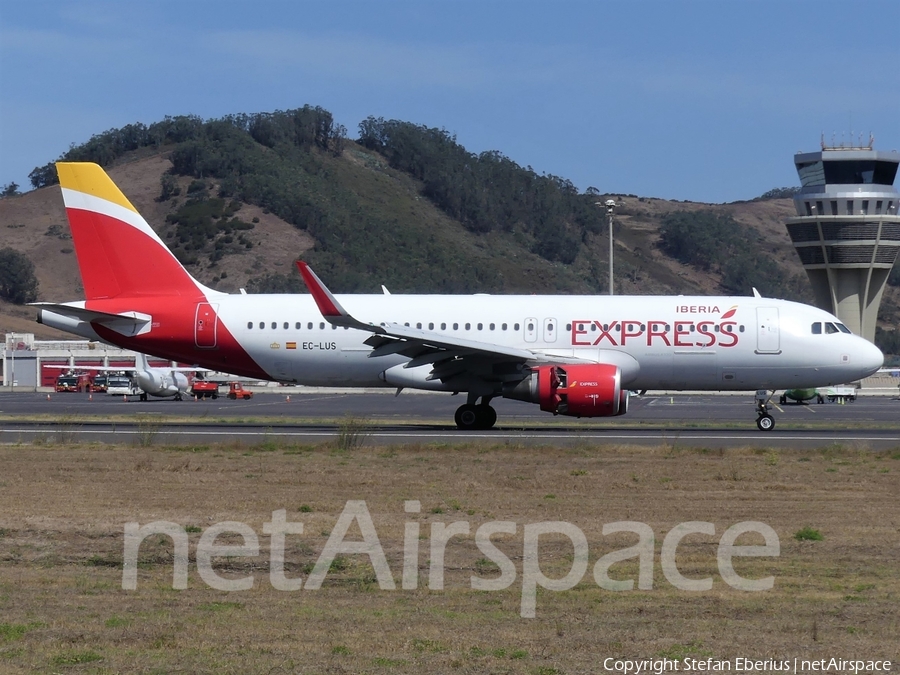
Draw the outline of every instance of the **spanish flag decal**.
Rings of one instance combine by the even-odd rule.
[[[286,342],[286,349],[291,350],[295,350],[297,347],[297,343],[295,342]]]

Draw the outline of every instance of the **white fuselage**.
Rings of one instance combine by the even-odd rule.
[[[620,365],[623,375],[622,385],[632,389],[683,389],[736,390],[811,387],[852,381],[873,373],[883,364],[880,351],[861,337],[827,328],[840,325],[833,315],[809,306],[786,301],[749,297],[551,296],[340,295],[336,298],[360,322],[390,322],[481,343],[522,348],[546,354]],[[210,298],[217,308],[218,317],[252,358],[275,380],[312,385],[379,386],[417,386],[429,389],[455,389],[426,379],[431,366],[401,370],[408,359],[397,355],[369,358],[371,348],[364,343],[371,333],[332,326],[324,319],[309,295],[229,295]]]

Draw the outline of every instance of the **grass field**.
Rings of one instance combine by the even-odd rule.
[[[285,446],[273,440],[258,446],[161,447],[20,445],[0,447],[0,673],[108,673],[597,673],[606,657],[698,659],[885,658],[900,662],[900,452],[834,447],[813,451],[734,450],[589,446],[563,449],[500,445],[371,447]],[[269,537],[262,528],[276,510],[286,509],[288,521],[303,522],[304,534],[288,535],[284,567],[289,578],[307,578],[348,500],[364,500],[398,588],[382,591],[366,554],[339,554],[320,590],[277,591],[269,581]],[[526,524],[565,521],[584,531],[590,550],[587,573],[571,591],[538,590],[535,619],[521,618],[523,533]],[[598,587],[591,572],[600,556],[635,544],[635,534],[602,535],[604,523],[639,521],[652,527],[656,539],[652,589],[615,592]],[[254,577],[251,590],[230,593],[213,589],[198,576],[193,556],[204,530],[221,521],[245,522],[259,537],[259,556],[215,560],[221,577]],[[742,521],[760,521],[774,528],[780,540],[779,557],[735,558],[735,571],[748,578],[776,577],[771,591],[737,591],[722,580],[716,561],[717,541],[728,527]],[[171,521],[187,528],[191,559],[187,590],[174,590],[172,540],[153,534],[140,547],[137,590],[122,590],[125,522]],[[716,535],[688,535],[677,548],[680,573],[692,579],[712,577],[711,591],[681,591],[663,576],[659,553],[665,534],[686,520],[713,522]],[[472,590],[470,577],[497,578],[500,570],[474,543],[474,530],[488,521],[513,521],[517,531],[492,539],[516,566],[516,581],[502,591]],[[443,591],[429,589],[431,524],[468,521],[471,535],[451,538],[446,548]],[[539,568],[548,577],[564,577],[574,563],[570,539],[546,534],[539,539]],[[417,589],[400,589],[406,523],[419,524]],[[612,565],[610,577],[637,579],[637,558]],[[404,513],[405,500],[420,500],[421,513]],[[737,544],[763,544],[762,536],[747,534]],[[361,539],[354,523],[346,539]],[[233,534],[217,542],[242,543]]]

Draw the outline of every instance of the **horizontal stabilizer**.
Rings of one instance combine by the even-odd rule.
[[[78,320],[102,325],[122,335],[131,337],[143,334],[150,330],[152,319],[150,315],[134,311],[120,313],[116,314],[87,309],[80,303],[29,303],[42,311],[46,311]]]

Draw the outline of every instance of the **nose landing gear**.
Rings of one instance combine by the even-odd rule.
[[[771,431],[775,426],[775,420],[768,412],[768,405],[775,391],[770,393],[766,390],[757,390],[755,399],[758,416],[756,423],[759,430],[764,431]]]

